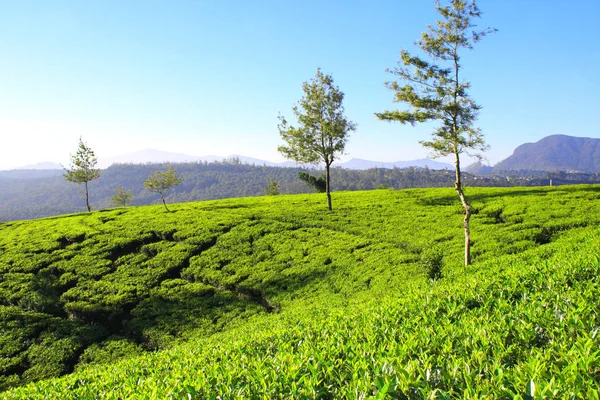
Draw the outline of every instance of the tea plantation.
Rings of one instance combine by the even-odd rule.
[[[292,195],[211,201],[173,205],[171,214],[159,206],[136,207],[0,224],[0,398],[15,399],[215,399],[219,398],[286,399],[290,398],[351,399],[484,399],[600,398],[600,186],[583,185],[548,188],[466,188],[476,214],[472,217],[473,263],[467,270],[462,265],[462,208],[453,189],[386,190],[333,193],[334,212],[327,212],[324,195]],[[443,254],[442,279],[430,280],[426,261],[431,254]]]

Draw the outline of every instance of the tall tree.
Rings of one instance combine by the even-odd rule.
[[[438,121],[441,125],[433,132],[431,141],[420,141],[422,145],[431,149],[434,157],[453,155],[455,167],[455,189],[464,208],[465,256],[465,265],[470,265],[470,232],[469,223],[472,211],[469,203],[464,193],[461,180],[460,154],[465,153],[472,156],[480,156],[479,152],[486,150],[483,134],[474,124],[481,108],[469,95],[470,84],[462,78],[461,54],[465,50],[469,50],[486,35],[496,30],[491,28],[475,31],[472,20],[480,17],[481,13],[474,0],[451,0],[448,6],[442,6],[436,1],[436,8],[442,18],[436,22],[436,26],[428,26],[428,31],[423,33],[420,40],[415,43],[430,61],[419,56],[412,56],[405,50],[401,50],[401,59],[396,68],[388,71],[401,81],[386,82],[386,86],[395,92],[395,102],[406,103],[410,106],[409,110],[398,110],[375,113],[379,119],[414,125],[421,122]]]
[[[145,188],[152,192],[158,193],[161,197],[164,206],[168,213],[170,211],[166,204],[165,197],[169,189],[178,185],[182,182],[182,179],[177,176],[177,171],[173,169],[171,165],[169,165],[168,170],[155,172],[150,175],[144,184]]]
[[[96,168],[97,163],[97,159],[92,149],[84,143],[80,136],[77,152],[71,155],[71,159],[70,168],[62,168],[66,171],[62,174],[67,181],[79,184],[84,184],[83,194],[85,199],[88,212],[90,212],[91,208],[89,200],[89,189],[88,185],[90,181],[97,179],[100,175],[100,170]]]
[[[328,209],[332,210],[330,187],[330,168],[332,164],[339,155],[343,154],[350,132],[356,129],[355,124],[347,120],[344,114],[344,108],[342,104],[344,95],[334,83],[331,75],[323,74],[318,67],[315,77],[308,82],[303,83],[304,96],[292,109],[294,114],[298,121],[298,127],[291,126],[284,117],[280,115],[278,128],[281,136],[287,145],[277,147],[278,151],[287,158],[302,163],[325,164],[325,191],[327,195]]]

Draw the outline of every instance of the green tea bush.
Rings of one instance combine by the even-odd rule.
[[[79,358],[79,362],[76,367],[79,369],[92,364],[104,364],[108,365],[120,359],[131,357],[138,356],[144,353],[143,349],[140,346],[124,337],[111,337],[100,343],[95,343],[85,349]]]
[[[325,398],[515,398],[589,398],[597,390],[598,362],[598,223],[600,219],[600,186],[578,186],[554,188],[469,189],[481,212],[472,217],[473,266],[465,270],[461,265],[463,242],[460,207],[451,188],[336,193],[336,210],[324,214],[322,194],[274,196],[173,205],[173,213],[158,212],[158,207],[137,207],[1,225],[0,241],[0,391],[29,383],[28,387],[1,393],[0,398]],[[425,255],[443,248],[443,257],[432,257],[430,264],[440,266],[444,278],[429,286]],[[503,206],[498,224],[492,209]]]
[[[438,248],[434,248],[427,251],[423,254],[421,262],[430,280],[435,281],[443,277],[444,255],[442,250]]]

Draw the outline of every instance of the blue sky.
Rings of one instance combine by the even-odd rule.
[[[384,71],[397,63],[401,47],[414,52],[413,42],[437,17],[432,0],[318,1],[150,1],[40,1],[0,1],[0,130],[2,137],[0,168],[4,169],[41,161],[67,162],[80,134],[101,158],[151,148],[196,155],[220,155],[239,154],[275,161],[284,161],[275,149],[281,142],[277,129],[278,113],[291,117],[291,106],[302,96],[301,83],[313,77],[318,66],[331,75],[345,94],[346,115],[359,126],[348,143],[345,160],[353,157],[382,161],[411,160],[428,155],[417,141],[428,138],[433,126],[412,127],[378,121],[373,113],[402,106],[392,103],[393,94],[382,84],[393,77]],[[515,147],[555,133],[600,138],[600,29],[600,0],[486,0],[477,2],[484,14],[477,24],[499,29],[463,57],[464,77],[472,83],[472,97],[483,106],[478,123],[492,148],[485,156],[493,164],[510,155]]]

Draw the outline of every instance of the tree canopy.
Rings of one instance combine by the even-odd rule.
[[[330,188],[330,166],[343,153],[350,133],[356,129],[356,125],[345,117],[343,103],[344,95],[334,83],[332,76],[323,73],[318,68],[315,77],[302,85],[304,95],[297,104],[292,107],[293,113],[298,122],[297,126],[290,125],[286,119],[280,115],[279,132],[286,144],[278,147],[278,151],[287,158],[297,162],[315,164],[324,163],[326,175],[326,191],[329,210],[332,210]]]

